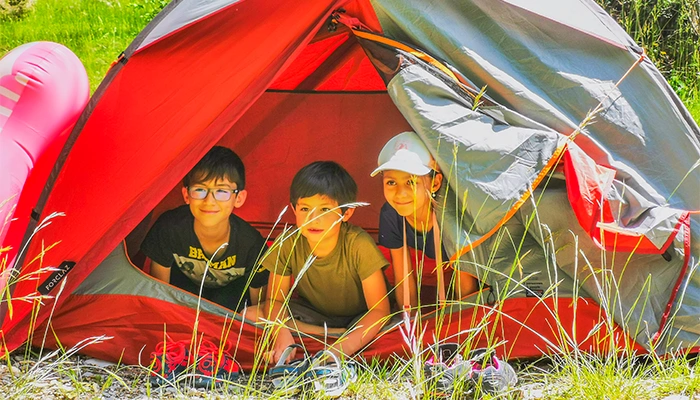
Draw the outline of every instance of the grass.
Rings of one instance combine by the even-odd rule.
[[[580,359],[553,358],[515,363],[520,368],[518,391],[498,397],[484,395],[480,398],[519,399],[622,399],[639,400],[664,398],[669,395],[682,395],[691,398],[700,394],[700,371],[693,362],[681,357],[667,360],[659,364],[644,358],[636,358],[631,361],[582,355]],[[146,396],[154,398],[285,398],[282,393],[263,388],[258,380],[244,380],[238,383],[225,385],[213,390],[195,390],[185,386],[154,388],[148,386],[146,372],[138,367],[122,366],[97,366],[88,363],[82,358],[57,355],[39,362],[17,358],[13,359],[14,378],[10,377],[8,366],[0,365],[0,389],[6,398],[142,398]],[[367,399],[399,399],[416,398],[418,394],[414,380],[401,371],[401,364],[367,363],[361,362],[359,380],[349,387],[344,398]],[[306,399],[323,399],[312,391],[307,391],[299,396]],[[465,396],[453,396],[453,398],[469,398]]]
[[[520,387],[525,398],[570,399],[651,399],[673,394],[692,396],[700,395],[700,370],[693,360],[683,356],[663,359],[654,356],[642,357],[612,353],[606,356],[591,356],[583,353],[563,351],[560,355],[519,362]],[[37,0],[32,9],[21,18],[6,16],[0,18],[0,55],[25,42],[48,40],[65,44],[79,56],[88,72],[92,92],[96,88],[111,64],[166,1],[160,0],[129,1],[85,0]],[[145,385],[148,369],[122,366],[97,367],[74,355],[76,348],[60,352],[28,355],[16,354],[0,366],[0,391],[10,398],[47,397],[74,398],[111,397],[197,397],[201,398],[236,397],[258,393],[261,389],[259,380],[251,380],[209,392],[195,391],[181,387],[154,389]],[[687,27],[678,28],[678,21],[693,19],[690,9],[684,7],[691,2],[669,1],[650,2],[632,1],[601,1],[646,48],[684,100],[695,119],[700,121],[700,100],[697,70],[698,61],[697,38]],[[359,381],[351,386],[348,395],[354,398],[418,398],[423,377],[420,367],[424,360],[416,358],[392,363],[361,362]],[[407,337],[418,336],[420,329],[407,323]],[[282,394],[265,392],[264,397],[282,398]],[[305,393],[303,398],[318,398],[312,393]],[[501,398],[519,398],[517,392]],[[674,18],[668,10],[680,10]]]
[[[700,88],[700,55],[697,44],[700,39],[700,4],[695,0],[663,0],[657,1],[635,0],[596,0],[599,4],[615,17],[620,24],[646,51],[681,97],[685,100],[697,99]]]
[[[618,349],[605,355],[594,356],[562,347],[559,354],[535,362],[526,360],[519,362],[519,384],[516,391],[505,393],[497,398],[504,399],[592,399],[655,399],[669,394],[700,395],[700,372],[694,362],[685,357],[661,358],[653,355],[638,357],[629,349]],[[280,391],[271,390],[259,374],[237,382],[232,382],[214,390],[197,390],[180,386],[152,387],[147,384],[148,367],[109,366],[105,367],[90,365],[76,355],[82,347],[108,340],[105,336],[87,339],[73,348],[45,353],[42,349],[33,354],[18,352],[12,357],[8,355],[0,370],[0,391],[8,398],[85,398],[104,397],[136,398],[146,396],[160,398],[243,398],[254,397],[285,398]],[[413,348],[415,356],[409,359],[397,359],[393,363],[359,360],[359,380],[347,390],[347,398],[433,398],[421,394],[432,393],[433,385],[427,381],[422,368],[427,355],[416,340],[424,333],[419,319],[405,319],[402,327],[405,341]],[[313,391],[305,391],[299,396],[306,399],[324,398]],[[464,398],[463,393],[471,393],[472,387],[467,385],[454,398]],[[181,382],[187,382],[191,376],[181,376]],[[562,335],[562,343],[572,340]],[[557,296],[553,290],[545,296]],[[467,338],[464,346],[470,346]],[[478,398],[494,398],[486,395]]]
[[[696,122],[700,122],[700,96],[698,96],[698,97],[686,100],[685,103],[686,106]]]
[[[10,50],[22,44],[35,41],[51,41],[63,44],[73,51],[82,62],[88,74],[92,94],[97,87],[113,62],[165,3],[159,0],[136,1],[132,0],[37,0],[32,9],[19,19],[8,16],[0,18],[0,54],[4,54]]]

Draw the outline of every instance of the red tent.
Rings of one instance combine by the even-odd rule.
[[[412,128],[387,93],[385,84],[348,25],[379,33],[385,29],[376,14],[388,12],[379,5],[365,1],[301,0],[293,3],[274,0],[219,1],[204,5],[186,1],[170,3],[117,60],[83,112],[55,166],[42,195],[33,209],[36,215],[25,236],[25,243],[36,225],[54,211],[66,213],[34,236],[24,257],[14,267],[21,277],[35,274],[35,279],[16,279],[9,287],[12,300],[1,304],[2,334],[6,350],[14,350],[33,335],[32,343],[70,346],[89,336],[108,335],[114,338],[84,349],[85,353],[135,364],[142,348],[152,349],[167,331],[174,339],[191,337],[195,317],[199,315],[199,331],[216,340],[226,335],[238,348],[238,357],[246,366],[251,364],[257,329],[229,311],[204,301],[199,314],[193,296],[156,281],[130,266],[126,255],[135,256],[148,224],[161,212],[178,204],[181,177],[215,144],[233,148],[247,165],[249,198],[239,214],[267,235],[285,205],[292,176],[300,167],[314,160],[333,159],[347,168],[360,185],[359,200],[372,204],[357,211],[352,221],[375,234],[382,197],[379,182],[368,177],[387,138]],[[608,318],[602,308],[587,298],[546,299],[522,297],[492,303],[485,296],[478,306],[460,306],[460,310],[441,309],[444,319],[426,319],[428,328],[445,338],[464,339],[470,326],[488,326],[476,339],[478,345],[501,343],[500,351],[511,356],[533,356],[572,345],[601,352],[612,342],[626,342],[624,335],[607,336],[614,323],[591,335],[592,328]],[[395,326],[365,352],[366,356],[401,353],[407,349]],[[421,52],[398,41],[368,34],[365,39],[420,56]],[[535,14],[504,2],[499,2],[530,18]],[[311,349],[324,346],[317,338],[305,339]],[[594,36],[575,27],[586,38]],[[126,239],[126,252],[120,243]]]

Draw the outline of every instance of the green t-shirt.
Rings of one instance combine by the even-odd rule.
[[[355,316],[368,311],[362,286],[362,281],[387,266],[388,262],[376,245],[370,235],[360,228],[346,223],[342,223],[337,245],[330,254],[322,258],[316,258],[306,270],[302,270],[312,255],[308,241],[299,233],[290,235],[280,244],[276,242],[262,261],[262,268],[279,275],[292,277],[295,282],[292,286],[297,294],[307,301],[318,311],[327,316]]]

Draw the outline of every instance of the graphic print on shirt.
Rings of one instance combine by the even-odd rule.
[[[222,260],[211,262],[207,271],[207,266],[208,260],[201,248],[189,246],[189,254],[185,256],[173,253],[176,264],[185,275],[195,282],[201,282],[204,276],[204,287],[223,287],[245,274],[245,267],[234,268],[238,257],[234,255],[229,256]]]

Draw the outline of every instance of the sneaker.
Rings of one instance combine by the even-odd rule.
[[[493,355],[485,354],[481,361],[472,361],[470,368],[470,378],[476,387],[480,387],[482,393],[493,394],[503,393],[517,384],[517,376],[514,369],[506,362]]]
[[[198,348],[196,359],[188,361],[194,365],[195,378],[194,383],[194,387],[210,387],[214,385],[222,383],[224,381],[231,381],[237,379],[241,372],[240,366],[235,361],[233,357],[227,349],[221,349],[210,341],[203,339]]]
[[[163,342],[156,344],[156,350],[151,353],[152,361],[150,375],[150,382],[152,386],[160,386],[166,383],[174,384],[177,377],[185,371],[187,367],[188,351],[187,347],[188,343],[184,341],[178,341],[176,342]]]
[[[455,343],[443,343],[434,345],[428,348],[429,356],[424,367],[424,374],[426,378],[427,387],[430,393],[436,397],[448,397],[453,393],[455,380],[459,376],[455,376],[455,372],[460,372],[453,367],[461,364],[463,360],[459,352],[459,345]],[[464,378],[469,375],[463,375]]]
[[[310,364],[306,358],[292,361],[287,364],[286,360],[295,348],[304,349],[300,344],[294,344],[287,347],[283,352],[278,362],[268,371],[267,378],[271,383],[276,393],[286,396],[293,395],[299,392],[304,385],[304,377]]]
[[[240,367],[227,350],[221,350],[210,341],[203,339],[197,350],[196,356],[189,352],[190,341],[179,341],[161,342],[156,347],[156,351],[151,353],[153,359],[150,380],[151,385],[156,387],[167,383],[172,385],[178,382],[180,377],[189,372],[194,372],[194,387],[209,387],[213,384],[220,383],[225,380],[235,380],[240,374]]]
[[[314,391],[325,397],[334,398],[340,397],[346,391],[350,384],[357,380],[357,368],[355,363],[351,361],[345,362],[341,362],[335,354],[327,350],[323,350],[314,355],[310,363],[311,367],[309,371],[306,375],[308,380],[312,385]],[[324,363],[325,360],[331,360]]]
[[[445,343],[436,345],[430,347],[431,356],[426,363],[425,373],[431,393],[437,397],[446,397],[451,396],[455,389],[455,383],[459,381],[465,382],[473,389],[479,389],[482,394],[498,394],[506,391],[517,383],[517,376],[513,368],[507,363],[501,360],[485,349],[479,349],[471,351],[465,360],[459,352],[459,345],[454,343]]]

